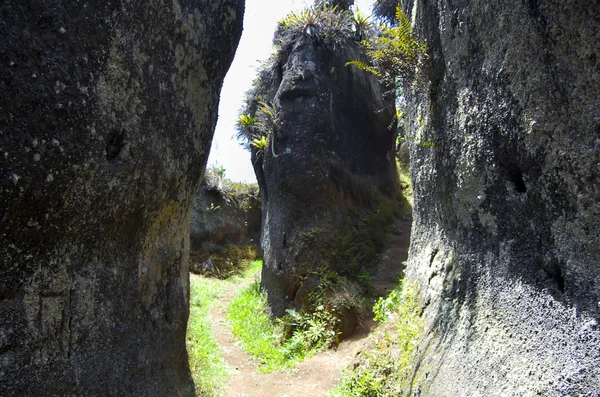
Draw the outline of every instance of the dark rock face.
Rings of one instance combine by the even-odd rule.
[[[191,218],[190,239],[190,271],[195,273],[219,277],[227,277],[244,270],[246,261],[255,259],[260,256],[261,214],[261,203],[258,185],[237,183],[205,176],[194,202]]]
[[[248,186],[248,191],[237,192],[233,190],[229,190],[227,186],[203,182],[195,199],[191,217],[190,244],[192,250],[210,250],[211,246],[219,247],[229,244],[253,244],[258,247],[260,243],[261,223],[261,203],[257,185]]]
[[[600,210],[600,28],[598,1],[508,1],[496,2],[438,1],[404,1],[405,10],[416,17],[416,32],[430,43],[432,84],[426,92],[413,92],[410,109],[411,163],[414,192],[414,222],[407,276],[420,284],[430,332],[423,343],[415,387],[424,396],[533,396],[600,395]],[[421,140],[434,142],[434,148],[421,146]]]
[[[84,4],[59,1],[8,1],[0,6],[2,18],[0,50],[0,196],[0,395],[190,395],[193,391],[185,347],[189,289],[187,269],[190,209],[204,168],[215,123],[219,91],[241,33],[243,6],[242,0],[153,2],[89,1]]]
[[[275,93],[272,100],[278,112],[278,126],[270,138],[271,144],[262,152],[254,151],[255,172],[260,185],[263,202],[263,225],[262,244],[264,255],[262,281],[274,316],[282,316],[287,307],[303,308],[306,303],[306,298],[319,282],[309,282],[309,274],[322,266],[342,273],[344,264],[324,257],[340,247],[330,247],[325,251],[323,244],[316,244],[341,233],[343,215],[354,209],[368,208],[372,204],[373,196],[382,191],[392,196],[396,191],[397,177],[394,160],[394,116],[393,97],[384,102],[382,88],[373,76],[344,64],[349,61],[363,58],[357,43],[350,39],[333,49],[324,42],[319,43],[305,35],[288,48],[277,66],[278,73],[273,84]]]

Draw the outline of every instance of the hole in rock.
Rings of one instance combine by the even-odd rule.
[[[514,190],[518,193],[525,193],[527,190],[523,177],[523,175],[520,169],[516,168],[509,171],[509,178],[512,184],[513,184]]]
[[[126,139],[124,131],[111,130],[108,135],[106,142],[106,146],[105,151],[107,160],[112,160],[118,157],[126,143]]]
[[[562,270],[557,261],[553,260],[550,264],[546,271],[549,277],[555,284],[561,293],[565,293],[565,281],[562,272]]]

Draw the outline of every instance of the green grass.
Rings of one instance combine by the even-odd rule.
[[[224,395],[223,385],[226,378],[230,375],[230,371],[223,357],[220,347],[212,334],[210,319],[210,309],[226,287],[232,283],[239,283],[246,279],[255,277],[262,267],[262,260],[257,260],[249,263],[242,274],[226,280],[194,277],[190,279],[190,313],[187,331],[186,342],[189,358],[190,369],[196,386],[197,395],[211,397]]]
[[[247,288],[238,293],[227,309],[227,318],[234,336],[239,340],[242,348],[260,361],[262,372],[268,372],[287,367],[292,367],[294,362],[286,359],[282,350],[277,344],[280,332],[264,311],[266,304],[266,298],[260,292],[259,282],[255,281]]]
[[[378,302],[374,311],[383,322],[371,342],[358,357],[353,369],[346,371],[339,386],[330,392],[329,397],[374,397],[398,395],[407,395],[412,386],[419,381],[411,377],[415,368],[415,359],[416,349],[423,333],[423,324],[420,314],[420,307],[416,285],[412,284],[405,284],[401,290],[394,291],[392,296]],[[393,310],[393,314],[388,319],[387,310]]]
[[[325,325],[325,321],[317,315],[292,312],[297,318],[301,318],[302,325],[285,341],[283,341],[284,328],[282,323],[273,323],[265,310],[267,304],[266,298],[260,289],[258,277],[252,284],[238,293],[234,298],[227,309],[227,319],[233,333],[240,342],[241,347],[259,362],[261,372],[269,372],[293,367],[300,361],[327,347],[320,343],[326,333],[331,332]],[[258,271],[262,262],[250,267],[245,276],[250,277]]]
[[[212,305],[225,285],[223,281],[201,278],[190,278],[190,313],[187,332],[186,342],[189,358],[190,367],[195,384],[197,394],[203,396],[218,396],[223,395],[223,380],[229,375],[229,371],[219,346],[212,334],[209,312]]]

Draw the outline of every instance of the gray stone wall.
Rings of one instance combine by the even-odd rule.
[[[600,3],[596,1],[565,0],[497,1],[403,1],[404,8],[412,18],[418,36],[427,40],[430,48],[429,87],[411,87],[409,110],[412,172],[414,192],[414,223],[407,277],[419,283],[429,330],[421,348],[413,390],[424,396],[600,396],[600,226]]]
[[[215,123],[220,88],[241,33],[243,0],[105,1],[70,2],[45,0],[30,2],[8,0],[1,4],[0,77],[0,384],[0,395],[190,395],[193,391],[185,347],[189,293],[187,269],[190,209],[205,165]]]

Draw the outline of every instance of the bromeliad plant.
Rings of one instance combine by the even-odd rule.
[[[269,143],[268,139],[274,137],[274,134],[277,127],[277,110],[275,105],[271,105],[263,101],[258,101],[258,105],[257,114],[250,114],[242,113],[238,119],[237,125],[241,135],[249,140],[250,145],[261,151],[265,149]],[[276,157],[274,150],[272,154]]]

